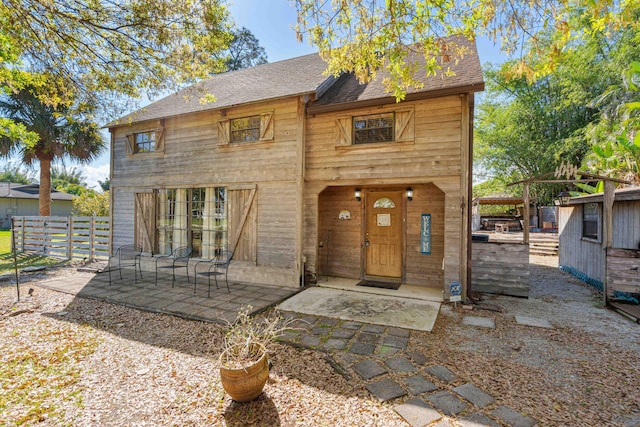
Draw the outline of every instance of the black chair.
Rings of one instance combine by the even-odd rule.
[[[229,252],[223,251],[216,258],[200,261],[195,265],[194,274],[194,293],[196,293],[197,279],[197,275],[208,276],[208,297],[210,297],[211,283],[211,278],[213,275],[217,289],[219,289],[217,277],[224,275],[228,293],[230,293],[230,290],[228,280],[228,269],[233,256],[233,252]],[[198,271],[198,264],[209,264],[209,267],[205,270]]]
[[[137,276],[139,271],[141,280],[142,278],[140,260],[142,252],[142,246],[135,244],[130,244],[128,245],[124,245],[118,248],[113,256],[108,258],[108,264],[106,268],[109,274],[109,283],[112,284],[112,276],[111,272],[115,270],[119,270],[120,280],[122,280],[122,267],[133,267],[134,271],[135,283],[137,283]],[[117,266],[113,265],[117,260]]]
[[[192,252],[191,248],[185,246],[179,247],[172,251],[172,253],[168,255],[162,255],[155,257],[156,267],[155,283],[157,286],[158,278],[158,269],[172,269],[172,287],[174,287],[175,281],[175,272],[176,268],[186,268],[187,281],[190,282],[188,268],[189,262]],[[171,261],[170,265],[167,261]]]

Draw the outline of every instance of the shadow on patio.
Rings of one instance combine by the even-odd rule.
[[[146,311],[173,315],[189,319],[226,324],[235,320],[238,312],[247,306],[251,306],[253,312],[259,312],[277,304],[300,291],[298,288],[286,288],[267,285],[229,281],[229,293],[223,280],[220,284],[220,288],[216,289],[215,283],[212,279],[210,298],[208,295],[208,279],[199,277],[194,293],[194,278],[192,274],[188,282],[186,275],[176,274],[176,284],[172,287],[172,275],[166,272],[158,274],[158,280],[156,285],[155,272],[142,270],[143,278],[135,281],[133,269],[123,269],[121,280],[118,272],[112,272],[112,284],[109,283],[109,273],[95,273],[90,272],[98,269],[94,266],[72,275],[39,282],[39,286],[76,295],[80,297],[101,300]]]

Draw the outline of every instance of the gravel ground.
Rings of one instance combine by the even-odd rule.
[[[382,403],[373,400],[355,375],[348,380],[334,370],[325,353],[278,344],[272,353],[274,366],[263,396],[247,405],[234,403],[224,394],[217,373],[222,333],[221,326],[139,311],[102,302],[78,298],[32,286],[34,295],[15,305],[15,286],[0,286],[0,425],[144,426],[148,425],[307,426],[387,426],[406,425],[392,408],[401,401]],[[506,405],[539,420],[543,426],[640,426],[640,326],[611,311],[601,308],[596,294],[557,268],[557,257],[532,257],[530,299],[486,295],[485,302],[501,307],[502,312],[444,306],[432,333],[411,332],[409,350],[423,352],[431,363],[445,365],[457,374],[460,383],[470,382],[497,398],[497,404]],[[535,328],[516,324],[514,314],[547,319],[554,325],[554,329]],[[494,317],[496,329],[471,327],[461,324],[465,315]],[[455,419],[446,418],[443,425],[458,425]],[[30,283],[22,286],[22,295],[27,295]],[[65,274],[64,269],[52,274]]]

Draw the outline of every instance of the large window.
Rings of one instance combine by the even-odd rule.
[[[362,116],[357,116],[353,118],[353,140],[355,144],[360,144],[382,142],[390,142],[394,140],[394,113],[387,113],[385,114],[381,114]]]
[[[156,142],[155,140],[156,134],[153,130],[149,132],[142,132],[134,134],[134,153],[140,153],[151,152],[155,151],[156,146]]]
[[[231,120],[231,143],[258,141],[260,138],[260,116],[258,115],[241,118]]]
[[[210,188],[176,189],[158,190],[156,217],[158,252],[162,254],[168,254],[178,247],[187,246],[192,249],[192,256],[198,258],[212,258],[227,250],[228,239],[227,222],[226,188],[222,187],[208,187]]]
[[[598,203],[588,203],[583,205],[583,232],[582,234],[583,238],[595,239],[599,239],[598,229],[599,231],[599,225],[600,209]]]

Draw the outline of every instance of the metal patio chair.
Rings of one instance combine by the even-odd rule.
[[[130,244],[128,245],[124,245],[118,248],[113,256],[110,256],[108,260],[108,264],[106,268],[109,274],[109,283],[111,286],[112,280],[112,271],[119,270],[120,280],[123,280],[122,273],[122,267],[132,266],[134,270],[134,280],[137,284],[137,276],[139,271],[141,280],[143,278],[141,270],[140,260],[142,252],[142,246],[135,244]],[[114,264],[117,260],[117,266]]]
[[[218,281],[217,277],[224,275],[228,293],[230,293],[230,290],[228,280],[228,269],[233,256],[233,252],[223,251],[213,259],[203,260],[196,263],[194,271],[194,293],[196,293],[197,277],[199,275],[208,277],[208,297],[210,297],[211,283],[211,278],[213,275],[217,289],[219,289]],[[205,270],[198,271],[198,264],[209,264],[209,267]]]
[[[155,283],[157,286],[158,280],[158,269],[172,269],[172,288],[175,284],[175,270],[178,268],[185,268],[188,282],[190,282],[188,267],[192,252],[191,248],[184,246],[183,247],[179,247],[173,250],[171,254],[167,255],[162,255],[155,257]],[[168,263],[169,260],[172,263]]]

